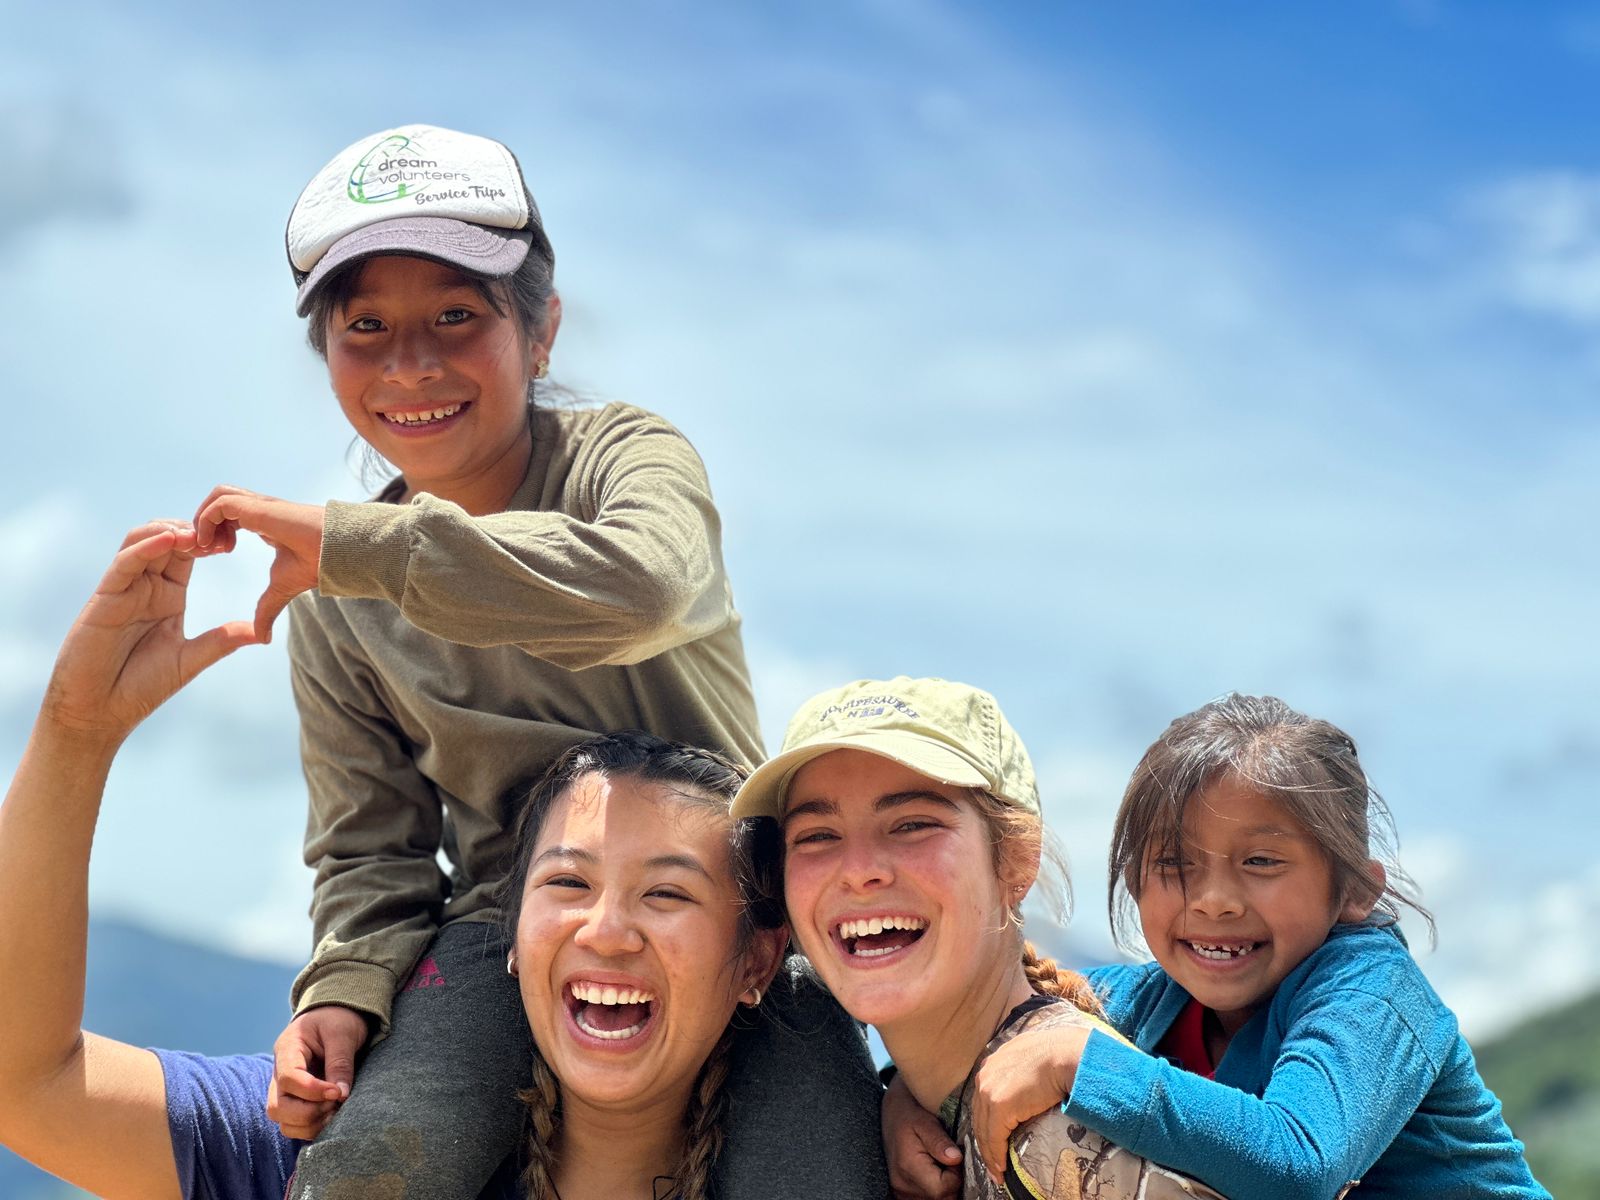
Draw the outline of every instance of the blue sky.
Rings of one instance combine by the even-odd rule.
[[[394,4],[380,18],[303,3],[258,11],[81,3],[7,8],[0,68],[0,308],[13,405],[0,455],[14,498],[0,518],[0,769],[15,762],[59,636],[125,527],[153,514],[186,513],[220,480],[307,500],[360,496],[341,420],[293,312],[281,229],[300,186],[334,151],[379,127],[417,119],[499,136],[518,152],[547,221],[568,313],[552,367],[573,388],[654,408],[686,430],[709,462],[769,741],[810,691],[859,675],[944,674],[991,688],[1031,746],[1077,883],[1073,946],[1105,952],[1101,874],[1110,814],[1137,755],[1170,718],[1227,689],[1269,691],[1349,727],[1395,812],[1408,865],[1441,923],[1425,968],[1474,1033],[1600,984],[1593,778],[1600,769],[1600,567],[1591,526],[1600,496],[1600,281],[1599,6],[1368,2],[1333,5],[909,4],[508,6],[457,19],[433,6]],[[238,654],[139,732],[115,775],[95,862],[95,905],[211,941],[292,961],[306,951],[303,797],[281,647]],[[248,613],[266,558],[255,549],[200,573],[199,619]]]

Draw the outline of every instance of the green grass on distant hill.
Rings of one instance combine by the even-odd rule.
[[[1564,1007],[1537,1016],[1475,1051],[1481,1074],[1503,1103],[1506,1118],[1514,1133],[1526,1143],[1528,1161],[1537,1179],[1560,1200],[1600,1196],[1600,996],[1599,992]]]

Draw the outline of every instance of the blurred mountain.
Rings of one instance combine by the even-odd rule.
[[[267,1051],[289,1017],[288,992],[293,970],[283,966],[243,958],[160,935],[131,923],[112,919],[92,919],[90,929],[84,1028],[136,1045],[191,1050],[213,1055]],[[7,1200],[60,1200],[87,1195],[35,1169],[0,1148],[0,1198]]]
[[[1600,992],[1563,1007],[1538,1015],[1475,1050],[1481,1075],[1501,1100],[1511,1131],[1525,1143],[1528,1161],[1537,1179],[1558,1199],[1600,1196],[1600,1035]]]

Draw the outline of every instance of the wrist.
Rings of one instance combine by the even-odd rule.
[[[82,771],[103,773],[107,772],[118,750],[130,731],[115,728],[76,717],[66,711],[47,694],[34,725],[31,743],[37,753],[60,758]]]

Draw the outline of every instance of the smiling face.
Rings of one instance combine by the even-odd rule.
[[[801,766],[790,783],[783,815],[785,896],[794,935],[836,999],[854,1017],[881,1028],[946,1020],[969,1007],[975,997],[988,998],[1019,976],[1019,942],[1008,922],[1012,889],[1028,882],[999,879],[988,826],[963,789],[938,783],[890,759],[864,751],[841,748]]]
[[[1155,842],[1146,851],[1136,901],[1145,940],[1161,967],[1202,1005],[1215,1012],[1226,1036],[1231,1037],[1271,996],[1283,979],[1324,941],[1336,921],[1362,921],[1371,909],[1371,900],[1346,902],[1336,891],[1331,863],[1313,836],[1272,799],[1225,773],[1190,799],[1184,811],[1180,845],[1175,848]]]
[[[730,863],[729,818],[713,809],[685,801],[666,785],[593,772],[580,776],[555,801],[543,822],[527,876],[516,934],[517,970],[523,1002],[540,1052],[561,1084],[565,1101],[633,1111],[685,1105],[695,1079],[726,1027],[739,997],[754,983],[764,984],[781,950],[781,933],[766,930],[741,940],[741,900]]]
[[[525,335],[511,316],[498,313],[466,276],[451,268],[418,257],[375,257],[360,267],[349,296],[328,316],[326,357],[332,385],[344,413],[359,436],[401,471],[410,492],[427,491],[478,512],[503,507],[521,481],[532,449],[526,411],[528,382],[538,363],[547,358],[554,325],[543,343]]]

